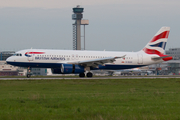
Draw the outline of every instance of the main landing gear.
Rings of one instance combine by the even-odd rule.
[[[90,72],[89,71],[86,75],[88,77],[93,77],[93,74]],[[85,77],[85,74],[86,73],[81,73],[80,72],[79,77]]]
[[[79,76],[80,77],[85,77],[85,74],[84,73],[80,73]]]
[[[27,76],[26,74],[27,78],[30,78],[32,74],[31,72],[31,68],[29,66],[27,69]]]
[[[89,72],[85,75],[88,77],[92,77],[94,75],[90,72]]]

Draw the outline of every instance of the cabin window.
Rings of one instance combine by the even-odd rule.
[[[15,53],[15,54],[12,55],[14,56],[21,56],[23,55],[19,53]]]

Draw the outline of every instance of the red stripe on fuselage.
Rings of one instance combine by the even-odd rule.
[[[165,31],[160,34],[156,36],[154,36],[150,42],[151,43],[158,40],[162,38],[168,38],[169,32],[170,31]]]
[[[27,52],[24,54],[44,54],[44,52]]]

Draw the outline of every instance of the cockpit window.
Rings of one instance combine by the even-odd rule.
[[[15,53],[15,54],[12,55],[14,56],[21,56],[23,55],[19,53]]]

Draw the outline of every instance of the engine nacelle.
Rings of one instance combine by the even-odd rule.
[[[51,72],[54,74],[62,74],[61,69],[59,68],[51,68]]]
[[[61,72],[64,74],[79,73],[84,73],[84,67],[78,65],[68,64],[62,64],[61,67]]]
[[[62,63],[61,68],[52,68],[51,70],[53,74],[69,74],[73,73],[77,74],[80,73],[84,73],[85,72],[84,67],[78,65],[68,64],[63,64]]]

